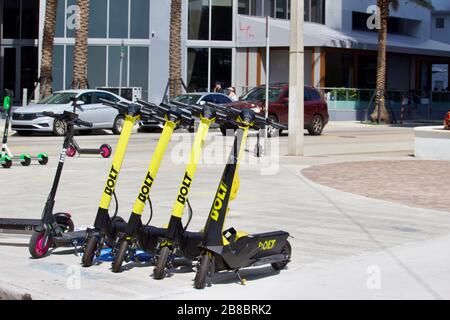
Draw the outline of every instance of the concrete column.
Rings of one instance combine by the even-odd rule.
[[[288,155],[293,156],[303,156],[304,152],[304,39],[303,35],[304,29],[304,1],[291,1],[291,18],[290,41],[290,55],[289,88],[289,128],[288,151]]]

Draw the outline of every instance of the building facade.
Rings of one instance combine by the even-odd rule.
[[[270,83],[288,82],[290,0],[183,0],[182,49],[182,64],[184,80],[190,91],[209,91],[217,80],[225,86],[234,85],[239,93],[265,82],[266,69],[270,71]],[[88,80],[90,87],[142,87],[143,98],[156,102],[162,99],[168,76],[170,0],[94,0],[90,7]],[[305,4],[305,84],[323,88],[341,88],[374,89],[376,77],[377,30],[369,30],[366,23],[373,13],[369,10],[376,0],[303,0]],[[406,0],[400,0],[399,10],[392,10],[389,23],[387,84],[389,90],[445,90],[448,86],[450,54],[448,11],[448,1],[434,0],[435,10],[424,8]],[[2,31],[0,44],[2,57],[0,86],[14,89],[19,92],[26,87],[31,92],[37,76],[46,0],[1,0]],[[68,88],[71,82],[75,24],[75,0],[59,0],[55,41],[53,81],[55,90]],[[270,65],[266,66],[265,16],[270,16]],[[122,62],[122,79],[119,79],[121,52],[125,52]]]

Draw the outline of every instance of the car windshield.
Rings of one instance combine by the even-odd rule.
[[[61,92],[59,93],[55,93],[39,101],[38,104],[67,104],[71,102],[71,98],[76,96],[78,94],[74,92]]]
[[[266,91],[264,87],[259,87],[253,89],[246,94],[241,98],[241,100],[246,101],[261,101],[265,100]],[[273,102],[277,101],[282,91],[282,88],[269,88],[269,102]]]
[[[202,96],[203,95],[193,94],[187,94],[185,95],[181,95],[176,97],[174,100],[178,102],[185,103],[197,103],[198,101]]]

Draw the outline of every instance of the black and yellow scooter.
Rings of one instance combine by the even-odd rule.
[[[154,120],[164,123],[164,127],[151,160],[142,185],[140,189],[132,210],[128,223],[125,223],[116,219],[110,222],[109,229],[116,231],[117,237],[111,240],[114,244],[112,253],[114,260],[112,268],[113,272],[120,272],[123,261],[132,259],[134,253],[137,247],[137,240],[136,236],[140,233],[143,226],[141,218],[147,201],[151,205],[149,198],[152,186],[156,178],[160,165],[171,139],[174,129],[181,125],[189,126],[193,124],[193,118],[191,112],[163,103],[159,106],[140,100],[137,102],[145,108],[152,110]],[[90,237],[86,243],[82,264],[86,267],[92,265],[94,256],[99,256],[101,248],[103,247],[103,242],[99,241],[98,237]],[[118,251],[116,251],[116,240],[118,238],[119,242]],[[151,216],[145,227],[147,228],[152,216]]]
[[[264,118],[257,116],[252,109],[245,109],[241,111],[235,110],[238,119],[234,125],[238,128],[235,134],[234,145],[225,168],[210,211],[203,233],[203,238],[200,245],[201,254],[194,283],[196,289],[203,289],[206,284],[207,278],[215,273],[216,268],[220,270],[234,270],[240,279],[239,270],[251,266],[271,264],[274,269],[281,270],[289,263],[291,255],[291,247],[288,241],[289,233],[284,231],[278,231],[251,235],[241,232],[237,232],[232,227],[224,232],[223,228],[228,210],[229,201],[234,199],[239,185],[238,174],[239,160],[243,155],[249,128],[258,128],[269,125],[277,129],[286,130],[286,127]]]
[[[96,216],[94,227],[87,230],[83,248],[84,253],[82,259],[83,266],[91,266],[95,250],[88,249],[86,245],[98,242],[102,244],[106,243],[112,246],[117,236],[117,230],[111,228],[112,222],[117,222],[117,225],[125,225],[126,223],[123,218],[117,216],[118,210],[118,203],[115,191],[118,181],[119,175],[126,153],[133,128],[137,121],[144,117],[150,121],[153,116],[153,111],[144,109],[138,104],[119,102],[115,103],[104,99],[100,99],[103,104],[116,108],[121,115],[125,116],[125,120],[116,148],[111,167],[109,171]],[[116,204],[114,215],[110,217],[109,210],[113,196]],[[102,250],[99,247],[98,251]]]
[[[156,249],[157,251],[153,276],[156,279],[161,279],[165,277],[166,268],[171,265],[171,258],[172,254],[178,251],[184,252],[183,256],[187,256],[187,250],[197,243],[200,238],[199,233],[190,233],[186,231],[188,224],[184,227],[182,223],[182,218],[186,204],[188,204],[188,197],[189,193],[203,148],[205,139],[211,125],[215,122],[222,122],[226,120],[227,116],[222,112],[223,108],[219,106],[205,105],[201,106],[176,103],[176,104],[190,108],[193,113],[200,118],[200,122],[192,147],[190,158],[185,171],[172,211],[171,217],[165,234],[158,242]]]

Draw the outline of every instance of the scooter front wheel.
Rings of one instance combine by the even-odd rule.
[[[95,236],[91,236],[86,240],[86,244],[82,259],[82,266],[84,267],[88,267],[92,266],[94,257],[98,244],[97,238]]]
[[[48,157],[49,156],[43,155],[39,158],[38,163],[41,165],[45,165],[47,164],[49,159]]]
[[[2,167],[5,168],[11,168],[12,164],[12,160],[8,159],[4,159],[4,163],[2,163]]]
[[[33,259],[38,259],[43,257],[47,254],[49,249],[51,245],[51,239],[46,237],[48,237],[48,236],[45,231],[41,231],[39,232],[35,231],[32,235],[32,236],[29,243],[29,251]]]
[[[206,286],[206,280],[210,269],[211,261],[211,257],[207,254],[202,254],[201,259],[197,268],[197,271],[194,282],[194,287],[197,289],[204,289]]]
[[[112,264],[112,272],[117,273],[122,271],[122,267],[123,261],[124,261],[127,254],[129,245],[127,240],[122,240],[120,243],[119,249],[117,253],[114,258],[114,260]]]
[[[155,266],[153,273],[153,278],[157,280],[163,279],[165,276],[166,265],[171,251],[169,247],[163,247],[160,252],[160,254]]]
[[[31,163],[31,158],[29,157],[23,157],[23,159],[21,159],[21,165],[26,167],[30,165]]]

